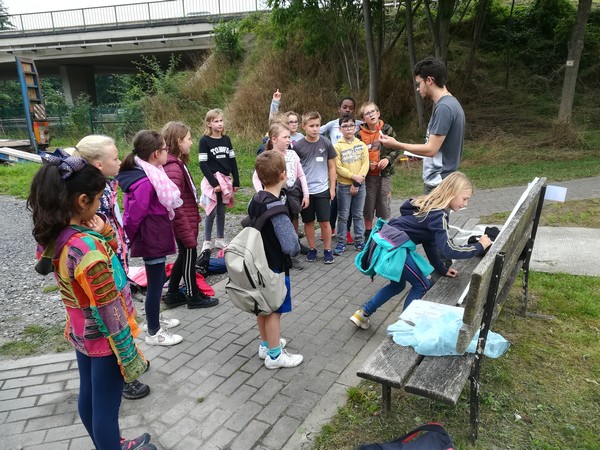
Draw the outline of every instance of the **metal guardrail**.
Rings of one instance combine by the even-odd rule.
[[[3,24],[0,30],[0,36],[7,34],[25,34],[33,32],[46,32],[55,33],[71,30],[89,31],[95,28],[113,28],[117,29],[128,23],[137,23],[141,25],[154,25],[166,19],[180,19],[195,21],[204,18],[218,21],[222,16],[268,10],[267,0],[165,0],[151,2],[65,10],[0,16],[0,23]]]

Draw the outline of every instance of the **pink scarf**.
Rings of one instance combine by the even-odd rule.
[[[174,209],[182,205],[183,201],[180,197],[180,191],[173,181],[170,180],[166,174],[162,166],[155,166],[143,160],[137,156],[135,156],[135,163],[143,169],[150,182],[154,188],[157,194],[159,202],[167,209],[171,220],[175,217]]]

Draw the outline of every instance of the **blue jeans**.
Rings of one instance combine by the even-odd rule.
[[[159,319],[160,313],[160,304],[162,291],[166,276],[165,269],[166,261],[166,257],[161,258],[144,258],[147,281],[147,286],[145,302],[146,321],[148,326],[148,334],[154,335],[159,331],[160,327]]]
[[[403,271],[399,282],[392,281],[387,285],[380,289],[362,308],[367,315],[373,314],[378,308],[384,304],[394,296],[399,294],[404,290],[407,281],[412,286],[404,303],[403,310],[407,308],[410,303],[415,299],[420,299],[428,290],[432,284],[430,280],[426,277],[416,265],[410,254],[407,253],[406,259]]]
[[[351,185],[338,184],[337,189],[338,215],[337,234],[339,243],[345,244],[348,230],[348,221],[350,215],[354,225],[354,235],[355,243],[363,243],[364,239],[363,237],[365,232],[364,225],[363,212],[366,195],[366,188],[364,182],[359,188],[358,193],[353,196],[350,192]]]
[[[80,352],[76,351],[77,360],[80,377],[80,389],[78,403],[78,408],[81,419],[96,448],[100,450],[121,450],[119,425],[118,418],[124,382],[116,357],[112,355],[104,357],[89,357]]]

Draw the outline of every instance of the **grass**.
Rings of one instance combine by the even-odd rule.
[[[567,201],[563,203],[550,203],[543,206],[540,222],[540,226],[580,227],[591,228],[600,228],[600,199],[587,199],[585,200]],[[497,224],[504,223],[511,212],[505,212],[485,216],[480,219],[481,223],[492,223]]]
[[[600,424],[597,420],[600,410],[600,328],[600,278],[562,274],[531,273],[529,311],[552,316],[552,320],[524,318],[516,314],[520,300],[520,285],[514,286],[494,329],[512,342],[508,352],[499,359],[484,361],[481,374],[481,423],[478,442],[472,446],[468,441],[469,408],[468,389],[464,391],[456,408],[393,389],[392,411],[387,419],[381,418],[381,391],[379,385],[368,381],[348,390],[348,400],[331,422],[325,425],[315,440],[315,449],[354,449],[359,443],[391,440],[424,422],[433,421],[443,422],[453,437],[457,449],[533,449],[537,450],[564,449],[597,449]],[[540,224],[544,226],[581,226],[600,228],[600,199],[548,204],[544,207]],[[481,222],[498,223],[509,217],[507,213],[484,217]]]
[[[62,352],[71,348],[70,344],[66,341],[63,334],[64,330],[64,325],[54,325],[46,327],[38,325],[29,325],[24,328],[22,338],[17,341],[10,341],[5,343],[0,346],[0,356],[5,356],[14,358],[23,357],[54,352]]]
[[[367,382],[348,390],[348,400],[329,424],[325,425],[315,440],[315,449],[354,449],[359,443],[391,440],[420,424],[429,421],[443,422],[453,437],[457,449],[597,449],[600,424],[597,420],[600,410],[600,348],[597,344],[600,334],[600,279],[593,277],[532,273],[530,279],[530,311],[555,316],[553,320],[524,318],[515,313],[520,297],[519,286],[514,286],[504,311],[496,323],[495,330],[505,336],[512,344],[505,356],[495,360],[486,359],[482,365],[481,382],[481,423],[477,445],[468,444],[469,407],[468,402],[468,388],[464,391],[456,408],[393,389],[392,410],[388,418],[382,418],[380,412],[381,395],[379,385]]]

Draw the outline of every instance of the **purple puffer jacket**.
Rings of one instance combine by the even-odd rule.
[[[167,162],[163,167],[168,177],[176,184],[180,191],[180,196],[183,202],[181,206],[175,209],[175,217],[173,221],[173,225],[176,238],[180,240],[187,249],[196,248],[197,242],[200,219],[196,197],[194,193],[195,188],[192,179],[181,160],[169,154]]]
[[[125,231],[131,242],[130,250],[132,257],[138,257],[155,258],[177,253],[172,224],[167,210],[159,201],[155,190],[142,169],[136,168],[118,174],[117,179],[124,194],[124,207],[123,222]]]

